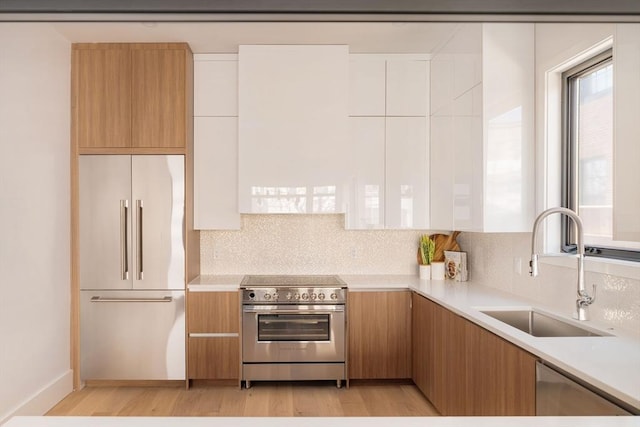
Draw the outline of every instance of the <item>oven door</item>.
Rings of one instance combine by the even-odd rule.
[[[317,362],[345,362],[345,310],[344,305],[248,305],[243,307],[243,363]]]

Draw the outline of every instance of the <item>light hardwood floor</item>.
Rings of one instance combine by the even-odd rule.
[[[353,383],[349,389],[338,389],[332,384],[323,382],[285,383],[255,382],[249,390],[241,390],[234,386],[196,385],[187,391],[181,387],[88,387],[72,393],[50,410],[47,415],[64,416],[292,416],[433,416],[439,414],[414,385],[408,384]]]

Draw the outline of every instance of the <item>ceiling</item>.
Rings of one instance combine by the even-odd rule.
[[[51,25],[63,36],[72,42],[188,42],[194,53],[237,53],[239,44],[348,44],[351,53],[431,53],[450,37],[459,24],[455,23],[362,22],[175,22],[60,22],[42,25]]]

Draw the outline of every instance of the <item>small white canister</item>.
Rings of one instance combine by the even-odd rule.
[[[432,262],[431,265],[431,279],[434,280],[443,280],[445,279],[445,275],[444,262]]]

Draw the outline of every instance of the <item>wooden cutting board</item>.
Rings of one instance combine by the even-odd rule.
[[[460,247],[456,240],[457,237],[460,233],[460,231],[455,231],[448,235],[444,234],[434,234],[429,237],[435,242],[435,251],[434,255],[433,262],[444,262],[445,258],[444,251],[460,251]]]
[[[435,248],[434,257],[432,262],[444,262],[444,251],[460,251],[460,247],[456,240],[457,237],[460,233],[460,231],[455,231],[450,234],[434,234],[429,236],[435,243]],[[417,255],[418,264],[421,264],[420,248],[418,248]]]

